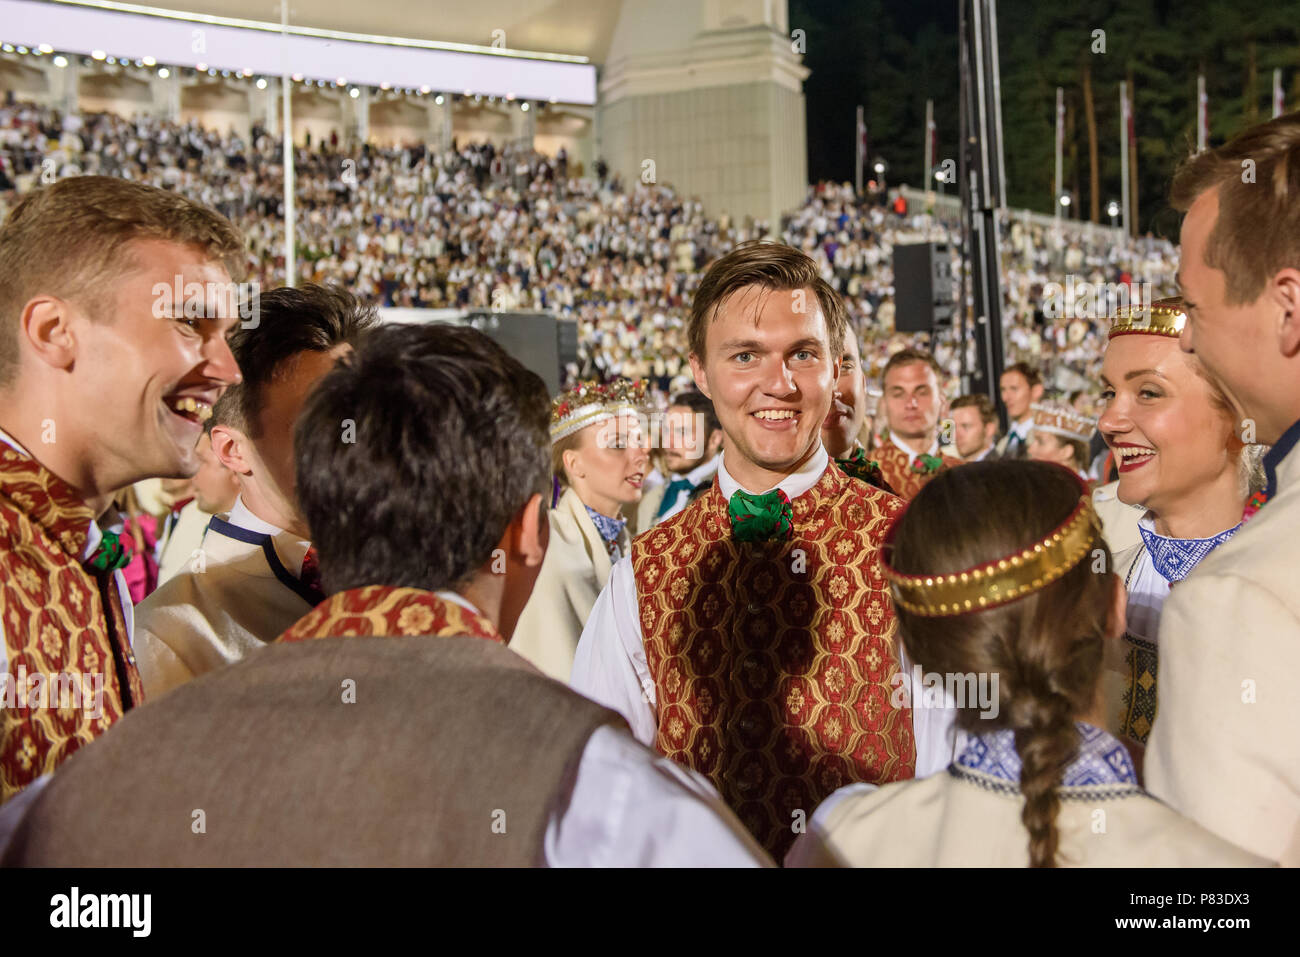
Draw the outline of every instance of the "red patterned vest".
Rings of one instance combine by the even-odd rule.
[[[894,613],[877,561],[880,541],[891,520],[904,508],[903,500],[846,476],[832,462],[812,490],[794,499],[791,540],[740,544],[732,539],[727,504],[716,481],[708,493],[677,515],[636,538],[631,553],[647,661],[656,686],[658,725],[656,747],[667,756],[710,777],[741,820],[779,862],[818,803],[840,786],[855,782],[884,783],[912,777],[915,759],[910,709],[893,706],[891,677],[897,673]]]
[[[374,585],[336,593],[323,601],[279,637],[279,641],[292,642],[331,637],[406,636],[472,636],[504,644],[504,640],[489,620],[474,612],[427,590]]]
[[[948,455],[937,456],[943,463],[933,471],[928,470],[919,456],[911,457],[887,438],[880,446],[869,453],[869,457],[877,461],[885,479],[899,496],[909,501],[938,473],[952,467],[963,464],[962,460]]]
[[[54,770],[80,747],[100,735],[132,705],[143,701],[144,694],[133,656],[114,575],[102,572],[102,582],[81,563],[94,513],[71,487],[26,455],[0,443],[0,613],[7,669],[0,677],[0,804],[34,780]]]

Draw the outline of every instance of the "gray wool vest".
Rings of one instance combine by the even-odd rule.
[[[503,646],[474,637],[326,638],[269,646],[231,667],[210,673],[133,712],[65,764],[31,806],[6,854],[4,864],[58,866],[524,866],[544,864],[542,846],[547,823],[567,802],[581,755],[593,730],[623,719],[545,676]]]

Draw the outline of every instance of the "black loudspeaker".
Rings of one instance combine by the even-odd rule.
[[[505,351],[543,379],[550,394],[555,395],[559,393],[565,364],[577,361],[577,322],[572,320],[560,320],[547,313],[497,313],[474,311],[465,316],[464,323],[482,331],[499,344]]]
[[[893,260],[895,298],[895,329],[900,332],[927,332],[951,326],[955,310],[955,298],[949,246],[944,243],[894,245]]]

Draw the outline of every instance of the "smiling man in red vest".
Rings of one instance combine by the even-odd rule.
[[[898,706],[894,615],[877,563],[880,540],[903,500],[846,475],[829,459],[819,433],[831,407],[847,324],[846,308],[806,255],[785,245],[747,242],[713,264],[705,275],[694,300],[688,331],[695,382],[714,404],[726,435],[722,462],[711,490],[674,517],[639,536],[600,596],[579,644],[572,686],[625,715],[639,739],[710,778],[754,835],[779,861],[819,801],[837,787],[854,781],[881,783],[912,777],[916,759],[910,709]]]
[[[189,478],[198,468],[195,446],[203,420],[224,388],[240,378],[225,336],[241,321],[233,310],[233,282],[243,268],[243,238],[224,216],[166,191],[109,177],[87,176],[64,180],[26,195],[0,227],[0,805],[51,771],[142,701],[143,691],[131,648],[132,604],[120,571],[128,556],[118,538],[122,521],[110,504],[117,491],[147,477]],[[103,700],[85,701],[87,686],[99,686]],[[167,294],[176,286],[183,290],[184,303]]]

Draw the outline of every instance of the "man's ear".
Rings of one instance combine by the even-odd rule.
[[[1044,385],[1040,383],[1031,387],[1031,398],[1032,402],[1036,403],[1041,401],[1044,391]]]
[[[710,458],[716,455],[722,446],[725,435],[724,431],[720,428],[714,430],[710,435],[706,443],[705,451],[705,455]]]
[[[241,431],[230,426],[218,425],[211,429],[210,436],[213,453],[223,466],[240,476],[251,475],[253,470],[247,454],[247,439]]]
[[[1300,353],[1300,270],[1293,268],[1287,268],[1280,271],[1274,278],[1271,285],[1271,290],[1274,300],[1283,308],[1283,316],[1278,329],[1279,344],[1282,354],[1289,359]]]
[[[545,555],[549,539],[549,519],[541,495],[534,493],[517,514],[511,524],[511,546],[526,567],[537,567],[541,565]]]
[[[696,385],[700,392],[712,400],[712,395],[709,389],[706,371],[704,365],[696,354],[692,352],[689,357],[691,368]]]
[[[64,370],[70,369],[76,358],[76,338],[71,328],[72,308],[66,301],[50,296],[37,296],[25,305],[20,316],[20,336],[41,361],[51,367]]]

